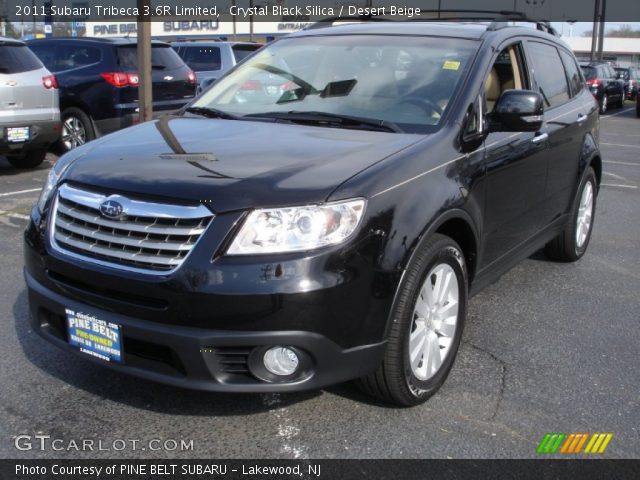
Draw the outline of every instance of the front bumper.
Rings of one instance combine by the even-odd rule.
[[[383,357],[385,325],[394,293],[388,282],[373,271],[371,260],[359,249],[349,252],[335,250],[287,258],[271,268],[263,260],[247,259],[210,258],[237,219],[238,213],[218,215],[194,251],[177,271],[165,277],[122,272],[67,257],[51,249],[43,229],[45,223],[34,209],[31,223],[25,234],[25,276],[28,289],[33,330],[53,344],[97,363],[144,378],[177,386],[212,391],[243,392],[292,391],[316,389],[359,377],[377,368]],[[65,308],[93,315],[100,319],[118,324],[122,328],[123,364],[109,363],[82,353],[69,345],[66,330]],[[302,369],[290,378],[269,377],[259,365],[266,346],[292,346],[300,354]],[[314,279],[315,289],[293,287],[301,284],[299,278]]]

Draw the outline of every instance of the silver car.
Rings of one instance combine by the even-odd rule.
[[[243,59],[262,47],[262,44],[250,42],[237,42],[213,41],[178,41],[170,44],[183,60],[197,75],[198,86],[197,93],[200,93]]]
[[[23,42],[0,37],[0,156],[4,155],[13,166],[19,168],[32,168],[41,164],[45,157],[47,148],[59,139],[61,130],[60,122],[59,99],[57,80]]]

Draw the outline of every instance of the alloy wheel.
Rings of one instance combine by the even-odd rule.
[[[421,381],[427,380],[434,376],[439,370],[450,350],[457,328],[459,304],[459,286],[456,274],[452,267],[444,262],[433,267],[427,276],[418,296],[413,314],[413,319],[409,342],[409,358],[413,374]]]
[[[588,237],[592,225],[594,190],[591,182],[587,182],[584,188],[581,196],[577,218],[575,236],[576,234],[576,245],[579,249],[583,247]]]
[[[71,150],[86,143],[86,130],[81,120],[74,116],[69,116],[64,120],[62,130],[62,141],[66,150]]]

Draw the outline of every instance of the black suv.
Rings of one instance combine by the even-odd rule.
[[[638,85],[640,81],[640,69],[633,67],[616,67],[615,70],[619,77],[624,82],[625,94],[626,98],[630,100],[635,100],[638,92]]]
[[[178,386],[226,392],[280,392],[319,388],[355,378],[366,391],[395,404],[417,405],[436,391],[449,373],[460,344],[469,297],[540,248],[559,261],[575,261],[584,255],[591,235],[602,167],[598,143],[598,109],[570,49],[557,37],[545,31],[500,22],[491,24],[366,22],[309,29],[278,40],[238,65],[181,113],[121,131],[64,155],[52,169],[25,235],[25,271],[34,331],[59,347],[116,370]],[[249,97],[243,90],[267,74],[282,78],[279,96],[263,90]]]
[[[609,108],[614,107],[623,108],[625,97],[625,90],[624,81],[620,79],[617,73],[611,65],[607,63],[592,63],[581,66],[587,84],[593,95],[599,103],[600,113],[606,113]]]
[[[139,107],[138,100],[137,47],[135,38],[114,38],[100,39],[78,38],[31,39],[28,44],[49,70],[55,73],[60,89],[60,106],[62,121],[62,145],[65,150],[70,150],[100,136],[137,123]],[[196,77],[167,43],[153,41],[152,45],[153,113],[166,113],[180,109],[196,95]]]

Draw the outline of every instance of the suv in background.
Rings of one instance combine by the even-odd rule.
[[[66,351],[115,370],[181,387],[230,392],[285,392],[314,389],[357,378],[363,390],[390,403],[417,405],[439,390],[451,369],[462,338],[469,298],[542,247],[550,258],[565,262],[580,260],[589,246],[602,170],[598,141],[599,111],[570,48],[543,23],[536,29],[500,23],[375,22],[330,26],[325,22],[275,41],[218,80],[180,113],[127,129],[62,156],[49,175],[25,233],[25,271],[33,331]],[[245,83],[261,81],[266,71],[287,85],[276,94],[244,95]],[[541,353],[550,345],[536,345],[530,350]]]
[[[625,92],[624,81],[618,78],[618,74],[610,64],[602,62],[603,63],[592,63],[581,65],[584,76],[591,92],[598,102],[602,114],[606,113],[608,109],[613,107],[622,108],[624,104],[625,96]]]
[[[68,151],[97,137],[137,123],[139,108],[138,97],[137,48],[136,39],[120,38],[52,38],[31,40],[27,44],[49,69],[55,73],[60,89],[60,107],[62,119],[62,147]],[[167,43],[152,41],[153,114],[177,111],[195,96],[196,84],[195,74],[189,69]]]
[[[633,67],[616,67],[615,70],[619,76],[620,79],[624,81],[625,89],[625,95],[627,99],[631,100],[635,100],[638,90],[638,85],[640,81],[640,69]]]
[[[170,44],[190,68],[196,72],[199,85],[198,92],[204,90],[239,62],[255,51],[262,47],[262,44],[246,42],[200,41],[177,41]]]
[[[22,42],[6,38],[0,36],[0,155],[5,155],[12,166],[20,168],[30,168],[38,166],[45,158],[47,147],[58,139],[60,134],[60,114],[58,103],[57,79],[43,65],[41,61]]]

